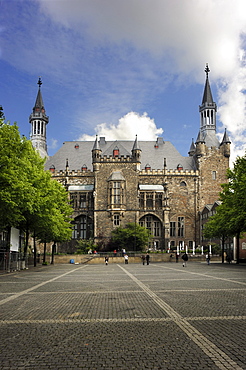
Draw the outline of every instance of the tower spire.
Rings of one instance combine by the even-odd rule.
[[[208,76],[210,71],[209,67],[207,62],[205,69],[206,77],[206,78],[203,96],[202,103],[199,108],[200,114],[200,130],[202,133],[204,137],[208,134],[208,132],[216,134],[216,114],[217,108],[216,104],[213,100],[213,99]]]
[[[46,114],[45,110],[42,96],[41,89],[42,81],[40,76],[37,83],[39,86],[38,91],[35,103],[32,114],[30,116],[29,121],[31,125],[31,134],[30,136],[33,147],[38,151],[42,158],[43,157],[47,157],[48,155],[47,151],[46,134],[46,126],[49,122],[49,118]]]

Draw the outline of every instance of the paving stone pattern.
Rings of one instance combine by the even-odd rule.
[[[117,264],[107,265],[65,265],[41,266],[24,271],[0,276],[0,369],[165,369],[169,370],[186,369],[228,369],[233,370],[246,369],[246,266],[214,263],[209,266],[203,263],[189,263],[185,269],[181,263],[159,263],[147,265],[138,264]]]

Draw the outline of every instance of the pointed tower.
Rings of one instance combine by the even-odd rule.
[[[101,151],[100,145],[98,140],[98,136],[96,134],[96,138],[93,146],[92,153],[92,159],[93,167],[94,171],[97,171],[99,167],[98,168],[98,164],[100,160],[102,149]]]
[[[41,78],[39,78],[38,83],[39,87],[37,96],[34,108],[33,107],[33,112],[30,116],[29,118],[29,122],[31,125],[31,133],[30,137],[33,147],[38,151],[42,158],[47,157],[48,157],[47,149],[46,136],[46,126],[49,122],[49,118],[46,114],[43,102],[41,91],[41,87],[42,83]]]
[[[230,146],[231,142],[227,133],[226,128],[224,134],[221,144],[220,145],[220,146],[224,155],[224,156],[229,158],[230,156]]]
[[[216,116],[217,108],[216,104],[213,100],[212,94],[209,81],[208,75],[210,71],[207,63],[206,65],[205,71],[206,75],[206,78],[204,92],[203,96],[202,103],[199,107],[200,117],[200,131],[204,139],[205,143],[207,147],[215,147],[219,148],[219,142],[216,136]]]
[[[136,134],[136,136],[132,150],[132,158],[133,162],[136,162],[137,164],[137,169],[140,169],[141,159],[141,150],[138,143],[137,136]]]

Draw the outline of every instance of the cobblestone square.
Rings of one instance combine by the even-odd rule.
[[[43,266],[23,271],[0,276],[0,326],[1,334],[0,349],[1,353],[0,369],[173,369],[229,369],[233,370],[246,369],[246,265],[208,264],[192,262],[184,269],[181,263],[158,263],[144,266],[140,264],[78,265],[69,264],[65,265]]]

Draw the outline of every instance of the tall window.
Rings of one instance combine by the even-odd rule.
[[[80,208],[86,208],[86,194],[80,194]]]
[[[146,208],[149,209],[153,209],[153,193],[146,193]]]
[[[154,221],[154,236],[160,236],[160,222],[158,221]]]
[[[113,182],[113,193],[112,191],[113,199],[113,204],[117,205],[121,203],[120,198],[121,198],[120,195],[120,182]]]
[[[155,195],[155,208],[157,209],[161,209],[162,207],[162,193],[157,192]]]
[[[144,193],[142,192],[141,191],[139,201],[139,205],[141,209],[144,209]]]
[[[171,237],[175,237],[176,235],[176,222],[170,222],[170,235]]]
[[[178,217],[178,237],[184,237],[184,217]]]

